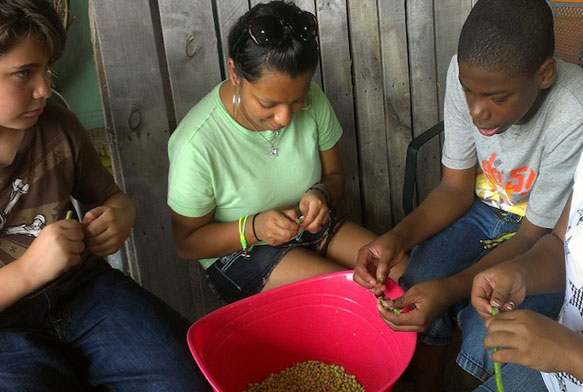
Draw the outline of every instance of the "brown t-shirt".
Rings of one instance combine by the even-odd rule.
[[[107,198],[120,191],[111,175],[103,166],[86,132],[73,113],[50,101],[35,126],[27,130],[19,150],[12,164],[6,167],[0,167],[0,267],[9,263],[20,257],[39,234],[41,229],[52,222],[65,218],[67,211],[73,209],[70,197],[75,198],[83,208],[89,209],[102,204]]]

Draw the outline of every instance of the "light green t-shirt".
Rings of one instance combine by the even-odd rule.
[[[214,222],[236,222],[239,217],[269,210],[295,208],[307,188],[321,179],[321,165],[319,152],[332,148],[341,137],[342,129],[327,98],[315,83],[310,87],[311,103],[310,108],[295,113],[290,124],[282,129],[275,145],[278,149],[278,157],[270,156],[270,142],[276,135],[271,131],[256,132],[248,130],[237,123],[230,115],[221,101],[219,91],[222,82],[208,94],[186,115],[170,138],[168,149],[170,164],[167,203],[173,211],[186,217],[199,217],[207,214],[214,209]],[[200,260],[205,269],[216,259]]]

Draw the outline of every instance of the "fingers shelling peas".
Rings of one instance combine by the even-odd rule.
[[[389,298],[383,294],[384,295],[379,296],[378,299],[379,302],[383,308],[392,312],[396,315],[400,315],[402,311],[398,308],[393,307],[392,305],[393,301]]]

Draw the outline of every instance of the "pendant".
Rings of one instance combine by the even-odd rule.
[[[270,156],[277,157],[278,155],[278,148],[274,146],[271,146],[271,148],[269,154]]]

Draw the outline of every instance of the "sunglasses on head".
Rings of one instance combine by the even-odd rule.
[[[317,34],[317,23],[316,18],[312,13],[305,11],[300,11],[288,19],[284,19],[271,15],[260,16],[252,20],[248,27],[249,35],[256,44],[263,47],[271,47],[280,43],[285,37],[287,30],[291,31],[294,37],[302,41],[308,41],[315,38]]]

